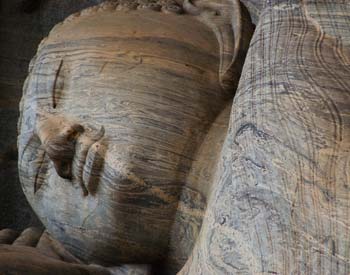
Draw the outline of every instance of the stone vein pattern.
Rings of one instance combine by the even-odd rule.
[[[226,132],[234,87],[237,83],[252,30],[240,8],[239,2],[204,1],[197,5],[189,1],[181,5],[168,1],[147,2],[133,1],[118,1],[104,3],[68,17],[62,24],[58,24],[40,45],[36,56],[32,60],[21,103],[21,116],[19,122],[19,170],[22,186],[27,198],[50,234],[59,241],[73,254],[84,262],[111,265],[125,263],[158,264],[164,273],[174,274],[182,267],[189,256],[199,233],[218,158]]]
[[[349,1],[300,1],[266,1],[250,45],[232,110],[229,129],[212,193],[209,200],[201,231],[190,259],[179,274],[350,274],[350,188],[349,184],[350,140],[350,7]]]

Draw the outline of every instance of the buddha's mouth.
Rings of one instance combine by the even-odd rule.
[[[98,184],[101,170],[103,166],[104,160],[105,144],[102,144],[102,140],[104,136],[104,128],[102,127],[98,133],[94,138],[84,138],[83,140],[79,140],[76,145],[76,152],[72,162],[72,182],[77,184],[81,187],[84,197],[90,194],[94,195],[97,189]]]

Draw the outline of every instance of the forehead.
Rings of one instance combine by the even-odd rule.
[[[55,57],[63,59],[72,63],[95,63],[107,61],[114,63],[144,64],[168,66],[178,64],[197,67],[205,71],[217,71],[219,56],[218,44],[213,32],[208,27],[201,23],[192,16],[167,14],[149,11],[137,11],[127,12],[115,11],[111,12],[105,11],[100,11],[91,15],[78,17],[70,22],[65,22],[55,27],[51,32],[49,36],[41,45],[38,52],[40,63],[47,61]]]
[[[94,96],[94,91],[98,90],[98,94],[104,93],[104,97],[115,97],[115,91],[131,90],[135,92],[148,90],[150,81],[155,84],[157,88],[163,92],[173,87],[188,89],[195,86],[200,89],[202,84],[207,89],[217,84],[217,80],[219,61],[219,52],[216,38],[211,30],[191,16],[166,14],[150,11],[133,11],[128,13],[119,11],[100,11],[91,15],[81,16],[57,26],[52,30],[48,38],[40,45],[31,75],[31,91],[33,96],[41,98],[39,94],[55,92],[57,96],[63,91],[76,91],[69,96],[75,97],[82,93],[88,96]],[[213,87],[213,92],[218,87]]]
[[[208,28],[194,17],[189,15],[181,15],[167,14],[144,10],[140,11],[135,11],[126,12],[118,11],[99,11],[90,15],[78,16],[72,20],[66,21],[56,26],[51,32],[44,45],[52,45],[63,42],[69,43],[79,40],[97,39],[102,42],[108,42],[108,40],[118,38],[118,41],[137,39],[154,39],[156,38],[171,42],[171,44],[182,43],[213,54],[218,51],[213,31]]]
[[[52,114],[61,113],[94,123],[102,122],[108,126],[107,133],[127,129],[133,133],[146,130],[164,136],[164,129],[170,128],[166,124],[177,120],[176,124],[180,129],[189,127],[194,118],[202,119],[207,116],[207,106],[217,104],[218,90],[218,78],[219,52],[216,38],[211,30],[191,16],[166,14],[149,11],[134,11],[127,13],[118,11],[110,12],[101,11],[92,15],[79,17],[70,22],[66,22],[55,27],[48,37],[40,46],[31,74],[27,92],[27,99],[37,102],[38,109],[44,109]]]

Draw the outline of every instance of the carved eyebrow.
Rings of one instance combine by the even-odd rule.
[[[55,109],[57,105],[57,97],[56,90],[57,80],[59,76],[63,63],[63,59],[61,59],[57,70],[55,76],[52,89],[52,107]]]

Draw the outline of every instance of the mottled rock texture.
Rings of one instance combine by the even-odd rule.
[[[257,26],[251,42],[236,95],[231,108],[229,89],[235,87],[243,55],[237,53],[247,45],[236,41],[249,40],[249,32],[239,24],[245,17],[227,17],[226,11],[242,11],[235,6],[226,5],[225,10],[214,10],[222,1],[183,1],[183,10],[173,7],[167,10],[154,5],[135,10],[139,5],[121,1],[122,6],[108,5],[103,9],[92,8],[67,20],[81,31],[75,33],[64,24],[55,28],[49,38],[42,43],[32,65],[22,105],[20,160],[30,165],[19,165],[26,195],[51,233],[60,240],[76,256],[88,262],[121,262],[126,261],[156,263],[159,268],[156,272],[173,274],[187,261],[179,274],[349,274],[350,264],[349,211],[349,97],[350,33],[349,22],[350,6],[347,1],[291,1],[285,0],[251,1],[245,0],[245,4]],[[118,21],[129,17],[130,25],[116,28],[107,13],[119,13]],[[159,108],[178,103],[178,107],[170,112],[155,112]],[[186,28],[170,28],[176,24],[191,25],[196,32],[189,35]],[[10,242],[17,235],[7,230],[0,238]],[[172,46],[154,42],[169,39],[168,34],[174,38]],[[97,89],[105,89],[104,99],[95,100]],[[138,35],[142,36],[143,48],[134,44]],[[144,24],[135,28],[136,18],[141,18]],[[110,97],[116,90],[120,99],[115,101]],[[105,58],[124,62],[101,63]],[[151,49],[156,49],[157,55],[144,54]],[[197,60],[198,54],[213,58]],[[230,109],[230,124],[226,133],[226,125]],[[202,78],[193,67],[202,68]],[[103,21],[93,18],[103,13]],[[111,36],[119,40],[116,47]],[[192,53],[183,56],[183,49]],[[192,64],[184,70],[183,64]]]
[[[250,45],[232,110],[229,131],[226,139],[217,180],[209,201],[196,249],[181,274],[350,274],[349,178],[350,120],[350,70],[350,27],[349,22],[350,6],[348,1],[321,1],[266,1],[266,7],[260,12],[260,19]]]
[[[199,232],[218,158],[226,132],[234,90],[237,85],[252,29],[244,16],[238,1],[213,3],[204,0],[197,5],[188,2],[181,5],[171,1],[114,1],[95,6],[72,15],[53,29],[48,37],[41,42],[36,57],[32,60],[28,77],[25,83],[19,123],[19,171],[24,191],[29,201],[48,231],[76,256],[86,262],[106,265],[124,263],[143,263],[160,265],[163,273],[174,273],[182,267],[189,256]]]

